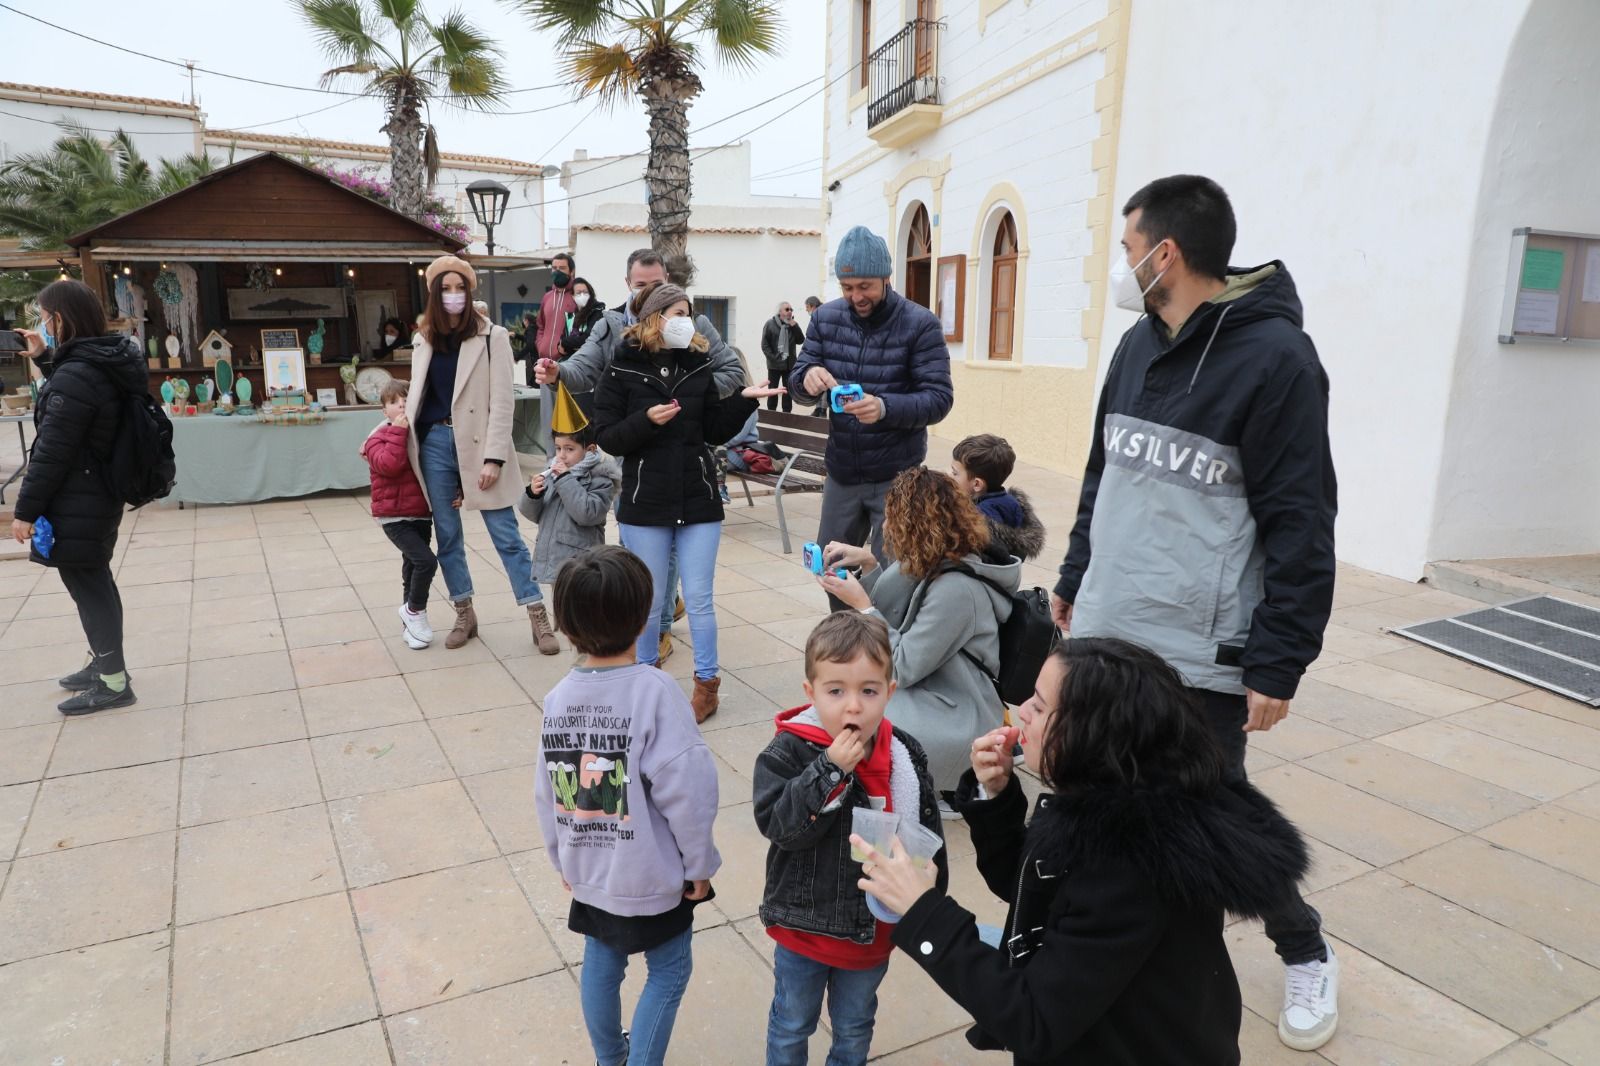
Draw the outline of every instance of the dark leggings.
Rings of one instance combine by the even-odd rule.
[[[432,523],[429,519],[409,519],[383,523],[383,530],[403,555],[402,571],[403,589],[408,608],[414,613],[421,613],[426,609],[430,585],[438,569],[438,561],[431,547]]]
[[[124,616],[122,602],[108,563],[86,567],[60,566],[56,571],[75,604],[98,672],[103,675],[117,674],[125,670],[123,647]]]
[[[1278,955],[1285,965],[1326,959],[1319,913],[1304,900],[1296,888],[1282,904],[1263,916],[1266,934],[1273,942]],[[1192,693],[1200,699],[1206,719],[1224,754],[1227,776],[1233,780],[1242,781],[1246,779],[1245,762],[1248,735],[1242,729],[1248,717],[1247,696],[1193,688]]]

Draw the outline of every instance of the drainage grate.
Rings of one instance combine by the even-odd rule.
[[[1550,597],[1540,597],[1393,630],[1398,635],[1600,708],[1600,610]]]

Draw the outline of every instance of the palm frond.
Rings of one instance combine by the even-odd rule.
[[[333,59],[347,59],[354,63],[371,62],[382,48],[365,10],[357,0],[293,0],[303,19],[311,29],[326,55]]]
[[[331,87],[346,76],[368,76],[380,74],[387,68],[370,61],[358,61],[325,71],[319,78],[319,83],[325,88]],[[366,91],[373,93],[376,79],[366,87]]]
[[[699,0],[699,28],[713,39],[719,60],[726,65],[748,71],[754,70],[761,56],[777,54],[783,41],[783,26],[778,4],[772,0]]]
[[[430,189],[436,182],[438,173],[442,165],[442,159],[435,127],[429,123],[424,126],[423,157],[427,183]]]
[[[500,0],[505,6],[524,15],[537,29],[557,31],[558,45],[563,48],[580,41],[594,39],[619,16],[616,0]]]
[[[430,28],[430,34],[437,47],[429,56],[426,70],[444,80],[456,102],[464,107],[489,110],[501,103],[508,84],[503,74],[502,55],[491,39],[470,22],[458,9]]]
[[[640,70],[634,55],[621,44],[607,44],[593,39],[574,43],[561,62],[559,70],[563,79],[574,83],[581,96],[596,95],[601,107],[609,109],[627,98],[638,89],[640,81]]]

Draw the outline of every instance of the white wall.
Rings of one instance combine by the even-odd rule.
[[[41,100],[37,94],[0,88],[0,109],[13,113],[0,115],[0,163],[12,160],[20,155],[47,151],[64,133],[55,123],[68,120],[95,131],[100,139],[108,139],[117,128],[128,132],[141,155],[154,166],[162,159],[179,157],[199,151],[200,113],[152,106],[78,100],[68,97],[49,97]]]
[[[764,375],[764,361],[760,347],[761,330],[782,299],[792,302],[804,323],[803,302],[814,282],[819,238],[782,237],[771,234],[747,235],[691,234],[690,248],[697,267],[697,278],[690,293],[696,298],[729,299],[729,342],[740,348],[757,376]],[[624,276],[627,257],[632,251],[649,243],[647,234],[579,231],[575,250],[580,274],[592,282],[601,298],[612,308],[620,305],[624,297]]]
[[[640,152],[625,156],[589,156],[582,148],[562,167],[561,185],[570,198],[568,205],[569,227],[598,220],[605,208],[621,204],[642,211],[648,199],[643,175],[648,157]],[[769,209],[801,207],[816,212],[817,201],[803,198],[754,194],[751,190],[752,160],[750,141],[744,141],[727,147],[691,148],[691,196],[695,211],[707,206]]]
[[[1497,79],[1527,0],[1434,0],[1405,4],[1368,0],[1335,5],[1284,4],[1275,0],[1139,0],[1133,5],[1117,174],[1117,204],[1154,177],[1181,172],[1207,174],[1228,190],[1240,222],[1236,264],[1284,259],[1304,301],[1306,326],[1332,379],[1332,445],[1341,484],[1340,558],[1406,579],[1418,578],[1428,559],[1458,333],[1469,306],[1498,307],[1506,234],[1513,223],[1550,225],[1578,218],[1540,203],[1539,223],[1511,210],[1487,229],[1475,223],[1482,169],[1496,108]],[[1509,456],[1527,452],[1529,442],[1506,437],[1496,420],[1483,418],[1472,430],[1496,438]],[[1105,336],[1113,339],[1131,324],[1132,316],[1110,311]],[[1531,158],[1517,189],[1563,167],[1538,168]],[[1585,114],[1581,90],[1568,85],[1572,124]],[[1585,41],[1580,27],[1567,26],[1571,60]],[[1523,112],[1518,121],[1533,127],[1553,115]],[[1593,169],[1569,160],[1574,182]],[[1538,457],[1516,456],[1519,475]]]
[[[1440,559],[1580,554],[1600,551],[1600,461],[1592,430],[1600,418],[1600,350],[1520,340],[1509,347],[1496,341],[1514,226],[1600,234],[1600,199],[1596,195],[1600,145],[1596,145],[1595,101],[1600,99],[1600,72],[1593,49],[1600,36],[1600,7],[1587,0],[1534,0],[1514,37],[1500,82],[1488,147],[1482,156],[1483,182],[1473,221],[1466,302],[1461,315],[1430,557]],[[1494,86],[1491,66],[1483,79]]]

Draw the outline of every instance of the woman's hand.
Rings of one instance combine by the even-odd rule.
[[[971,750],[971,763],[977,780],[986,795],[991,798],[998,796],[1008,787],[1014,767],[1012,754],[1020,731],[1017,727],[1011,726],[992,731],[974,740]]]
[[[741,392],[741,397],[758,400],[765,398],[781,396],[787,392],[786,388],[782,386],[773,387],[762,385],[754,385],[744,388]]]
[[[478,478],[478,491],[487,491],[492,489],[499,479],[502,469],[500,465],[495,463],[485,462]]]
[[[36,331],[20,328],[17,332],[24,338],[25,346],[21,354],[30,359],[37,359],[43,355],[47,347],[41,334]]]
[[[848,574],[842,578],[831,572],[826,572],[817,579],[819,583],[825,591],[847,605],[858,610],[866,610],[872,606],[870,595],[853,574]]]
[[[682,407],[675,403],[667,403],[653,406],[647,409],[646,413],[649,420],[657,426],[663,426],[677,416]]]
[[[867,856],[863,863],[863,876],[858,882],[858,887],[870,894],[895,913],[905,915],[924,894],[935,889],[937,877],[936,866],[930,861],[926,867],[914,866],[897,837],[892,843],[890,856],[885,856],[859,835],[851,834],[850,844]]]
[[[14,540],[22,545],[28,543],[33,534],[33,524],[19,519],[13,519],[11,528]]]
[[[857,569],[866,573],[877,567],[877,560],[869,548],[832,540],[825,546],[824,557],[826,565],[830,567],[841,566],[852,569]]]

